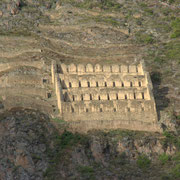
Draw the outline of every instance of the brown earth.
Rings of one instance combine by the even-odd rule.
[[[137,1],[87,0],[78,1],[72,0],[62,1],[44,0],[39,1],[29,0],[1,0],[0,5],[0,104],[0,111],[7,115],[2,122],[6,124],[0,126],[1,143],[0,174],[0,179],[43,179],[43,171],[47,179],[150,179],[176,179],[169,169],[175,167],[176,163],[171,160],[164,167],[160,164],[153,164],[146,172],[135,165],[139,154],[145,154],[153,161],[158,159],[158,155],[167,152],[171,155],[179,150],[171,143],[165,149],[157,139],[161,139],[162,135],[154,135],[147,134],[147,139],[152,136],[154,137],[146,143],[146,138],[138,137],[139,142],[125,134],[124,141],[116,141],[112,144],[117,135],[113,135],[109,140],[110,133],[100,136],[95,133],[90,134],[89,144],[84,142],[79,145],[71,143],[63,149],[64,154],[56,147],[57,152],[51,150],[50,157],[48,151],[44,151],[39,163],[40,147],[36,148],[39,142],[31,149],[27,140],[29,129],[38,131],[42,128],[42,133],[32,136],[39,141],[41,134],[48,143],[42,142],[48,147],[52,147],[48,137],[52,131],[56,131],[53,126],[51,130],[44,131],[45,127],[38,124],[44,115],[37,111],[43,112],[52,118],[57,115],[56,102],[51,82],[50,71],[50,64],[52,60],[69,63],[89,62],[94,63],[114,63],[118,62],[133,63],[143,58],[150,73],[153,83],[156,102],[160,122],[164,124],[164,130],[175,130],[178,137],[180,120],[180,37],[171,38],[174,31],[178,30],[179,26],[174,27],[173,23],[180,17],[178,0],[172,3],[153,0],[149,1],[135,0]],[[34,109],[30,114],[26,116],[28,110],[17,110],[11,114],[8,110],[15,107]],[[27,120],[28,124],[21,123],[13,124],[17,116]],[[18,148],[18,143],[14,144],[22,136],[23,143],[27,144],[26,148]],[[51,140],[63,148],[65,144],[59,144],[53,136]],[[63,137],[71,137],[75,142],[74,135],[66,133]],[[63,133],[64,122],[60,122],[60,129]],[[38,123],[32,126],[33,118]],[[9,136],[13,138],[11,142],[8,141]],[[121,156],[124,151],[127,157]],[[52,123],[59,128],[58,123]],[[163,176],[164,172],[171,174]],[[34,154],[35,160],[31,161]],[[22,131],[26,127],[28,131]],[[142,146],[136,144],[142,142]],[[157,142],[153,144],[155,138]]]

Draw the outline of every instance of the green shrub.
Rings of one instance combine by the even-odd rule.
[[[144,169],[148,168],[149,166],[150,168],[151,160],[145,155],[140,155],[138,158],[137,163],[138,167]]]
[[[99,1],[85,0],[82,2],[78,2],[74,0],[61,0],[65,3],[69,3],[77,7],[82,8],[88,9],[92,9],[97,7],[104,10],[109,10],[109,11],[113,10],[117,11],[123,6],[121,5],[114,0],[107,0]]]
[[[165,174],[166,175],[162,175],[161,180],[171,180],[171,177],[170,176]]]
[[[154,14],[152,13],[154,13],[152,9],[148,8],[145,8],[144,10],[147,14],[152,15]]]
[[[145,44],[152,44],[154,41],[154,39],[152,35],[151,34],[147,34],[143,32],[139,32],[135,34],[137,42]]]
[[[84,179],[87,179],[92,180],[96,179],[95,176],[94,172],[95,174],[95,172],[93,168],[94,167],[88,166],[79,166],[77,169],[82,175]]]
[[[90,166],[80,166],[76,169],[79,169],[77,170],[83,174],[89,174],[94,173],[94,169]]]
[[[142,3],[139,4],[140,7],[145,8],[147,7],[147,4],[146,4],[142,2]]]
[[[168,0],[169,3],[172,4],[176,1],[174,0]]]
[[[164,60],[163,57],[158,56],[154,58],[154,62],[161,64],[165,61]]]
[[[124,137],[128,137],[132,138],[137,139],[140,137],[141,137],[146,133],[138,131],[134,131],[126,130],[118,129],[116,130],[112,130],[107,133],[108,138],[109,137],[113,137],[113,140],[116,142],[123,139]]]
[[[177,161],[180,162],[180,152],[177,152],[172,158],[173,161]]]
[[[58,123],[63,124],[67,123],[67,122],[61,119],[57,118],[53,118],[52,120]]]
[[[158,72],[153,72],[151,75],[151,79],[153,83],[160,84],[161,82],[161,74]]]
[[[170,159],[170,156],[164,153],[160,155],[159,158],[159,159],[163,165],[167,163]]]
[[[176,179],[180,179],[180,164],[177,164],[173,169],[172,167],[171,173],[174,180]]]
[[[171,38],[175,38],[180,37],[180,29],[175,29],[173,33],[171,34]]]
[[[180,37],[180,18],[175,18],[177,19],[173,20],[171,24],[172,30],[173,31],[171,35],[171,38],[175,38]]]
[[[163,8],[162,11],[165,16],[168,16],[171,12],[172,11],[168,8]]]
[[[167,43],[165,46],[165,54],[167,59],[170,60],[174,60],[178,62],[179,64],[180,62],[180,57],[179,59],[180,55],[180,42],[178,41],[174,41]]]
[[[58,163],[59,163],[60,158],[64,155],[65,155],[65,152],[67,149],[72,147],[79,143],[84,144],[86,144],[88,141],[88,139],[86,135],[82,135],[78,133],[74,133],[67,131],[63,131],[65,132],[61,135],[58,134],[58,132],[54,133],[53,137],[53,148],[47,148],[46,152],[49,158],[49,161],[51,165],[49,166],[44,174],[44,177],[48,177],[48,178],[53,180],[54,179],[54,175],[56,171]]]
[[[164,145],[165,145],[169,144],[167,143],[174,144],[178,150],[180,150],[180,137],[179,136],[175,136],[173,133],[166,131],[162,134],[166,137],[164,141]]]
[[[73,146],[79,143],[86,143],[88,139],[87,138],[85,135],[81,135],[78,133],[74,133],[67,131],[65,131],[61,136],[57,136],[56,139],[57,144],[58,144],[62,147],[60,148],[65,148],[71,146]]]

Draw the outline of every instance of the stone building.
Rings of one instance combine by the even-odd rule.
[[[149,74],[145,69],[144,62],[139,62],[141,63],[133,65],[115,64],[111,65],[89,64],[77,64],[79,65],[71,64],[68,65],[64,64],[57,64],[53,60],[51,69],[52,73],[52,81],[56,90],[57,101],[60,117],[69,122],[74,129],[86,131],[92,129],[114,129],[119,128],[136,130],[155,131],[160,131],[154,98],[152,92],[152,85]]]

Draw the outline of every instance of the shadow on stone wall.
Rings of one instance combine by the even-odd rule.
[[[160,87],[161,83],[162,74],[158,72],[152,72],[151,74],[151,78],[153,86],[153,92],[155,100],[157,111],[158,116],[158,120],[160,120],[161,116],[160,118],[160,111],[164,110],[169,105],[170,101],[166,96],[168,94],[169,88],[167,87],[160,88],[162,87]]]

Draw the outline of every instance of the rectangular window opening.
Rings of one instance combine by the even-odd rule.
[[[99,100],[101,100],[100,95],[98,97]]]
[[[118,110],[115,108],[112,110],[115,112]]]
[[[107,99],[110,100],[109,94],[107,94]]]
[[[103,112],[102,108],[100,108],[100,112]]]
[[[142,99],[144,99],[144,92],[142,92]]]
[[[98,82],[96,82],[96,87],[99,87]]]
[[[125,99],[127,99],[127,95],[125,95]]]
[[[58,63],[56,66],[57,73],[60,73],[60,71],[59,68],[60,70]]]
[[[81,87],[81,82],[79,80],[79,87]]]
[[[72,85],[70,81],[69,84],[69,88],[72,88]]]
[[[86,82],[88,83],[88,87],[90,87],[90,82]]]
[[[92,100],[92,94],[90,94],[90,100]]]
[[[118,94],[116,94],[116,100],[118,100]]]
[[[128,106],[127,111],[130,112],[130,108]]]
[[[115,87],[115,82],[113,82],[113,87]]]
[[[107,87],[107,82],[105,82],[105,87]]]
[[[86,108],[86,112],[89,112],[88,108]]]
[[[134,86],[133,85],[132,81],[131,83],[130,81],[130,87]]]
[[[136,99],[136,93],[134,93],[134,99]]]
[[[51,93],[47,93],[47,97],[50,98],[51,98]]]
[[[43,79],[43,83],[47,83],[47,79]]]
[[[81,99],[83,102],[84,98],[83,100],[83,95],[81,95]]]
[[[143,86],[142,85],[140,81],[139,83],[139,87]]]
[[[73,94],[72,99],[74,102],[75,100],[75,96]]]
[[[124,83],[122,81],[122,87],[124,87]]]

